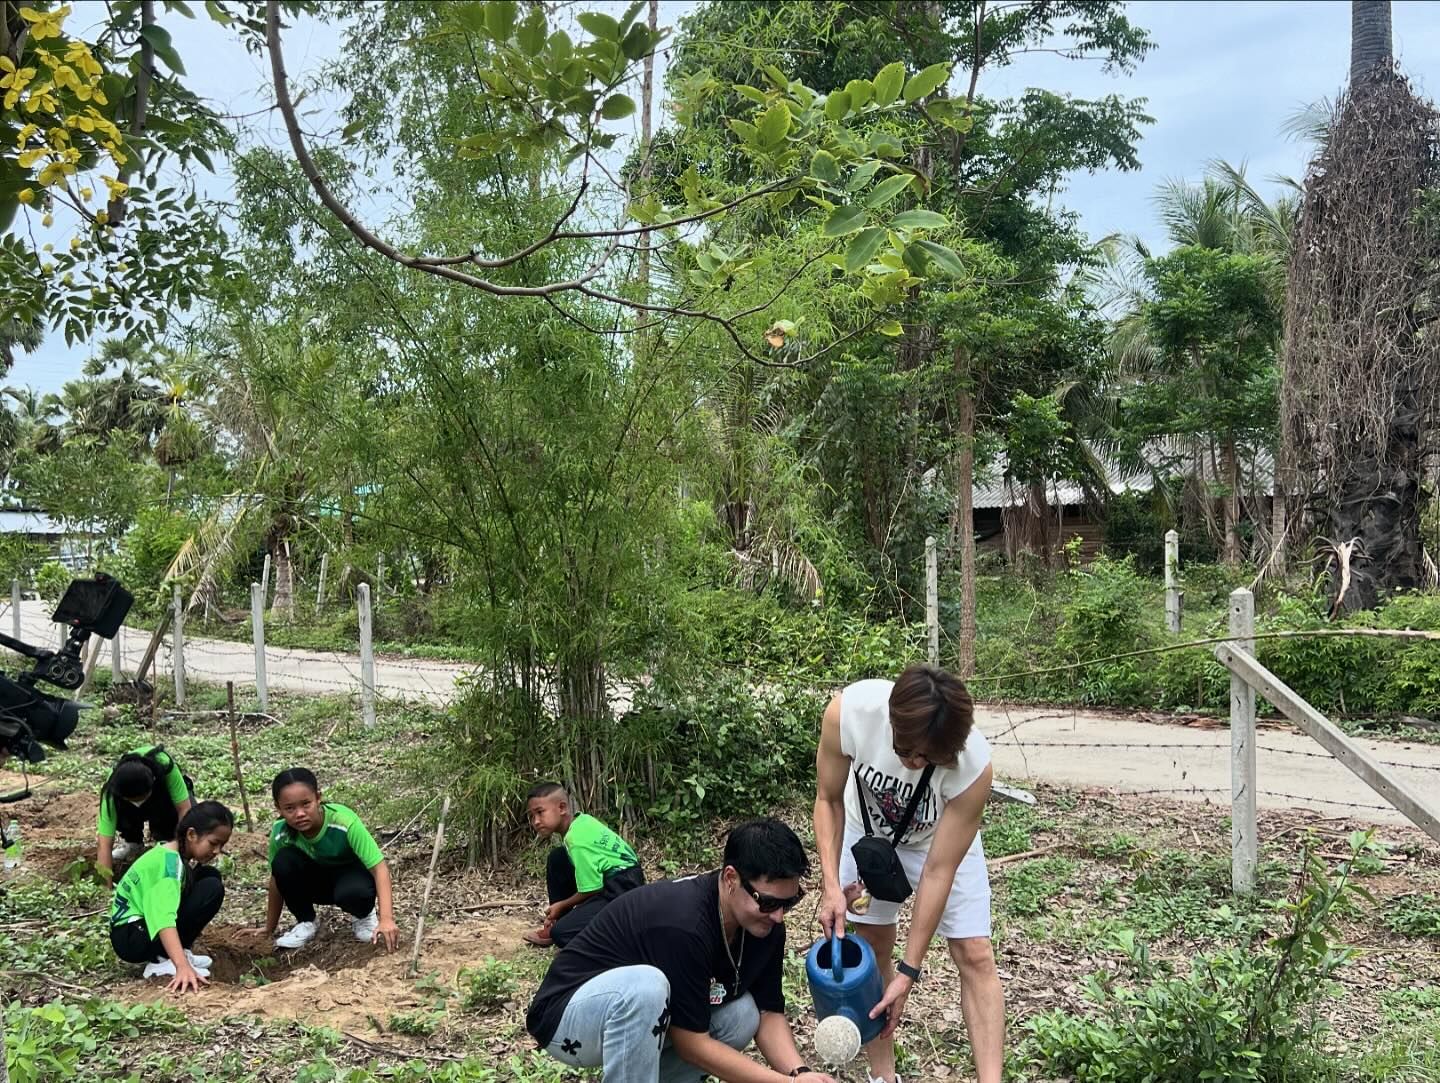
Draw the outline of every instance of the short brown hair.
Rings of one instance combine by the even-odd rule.
[[[974,704],[970,693],[959,678],[938,667],[922,664],[915,664],[906,668],[895,682],[889,697],[889,716],[895,748],[919,755],[936,764],[949,764],[955,762],[963,750],[974,723]]]

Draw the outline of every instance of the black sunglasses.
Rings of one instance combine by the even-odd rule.
[[[805,890],[802,884],[794,896],[783,898],[766,894],[756,891],[752,885],[742,877],[739,881],[742,887],[755,901],[761,913],[772,913],[779,909],[788,912],[800,903],[805,896]]]

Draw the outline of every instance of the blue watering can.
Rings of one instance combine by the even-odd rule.
[[[831,1016],[843,1016],[856,1027],[861,1045],[868,1043],[881,1033],[886,1024],[886,1017],[869,1018],[869,1013],[884,995],[883,982],[873,950],[863,938],[855,936],[841,938],[833,936],[815,942],[808,954],[806,964],[807,976],[818,1019],[822,1021]]]

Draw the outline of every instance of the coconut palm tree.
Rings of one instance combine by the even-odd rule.
[[[1426,213],[1426,194],[1440,185],[1440,117],[1432,105],[1419,99],[1394,65],[1389,0],[1353,0],[1350,81],[1311,166],[1289,265],[1282,411],[1285,454],[1308,501],[1310,524],[1332,554],[1331,594],[1334,610],[1374,607],[1389,592],[1423,585],[1427,565],[1420,532],[1426,461],[1433,451],[1440,400],[1440,347],[1430,326],[1436,318],[1434,268],[1440,261],[1440,241]]]
[[[1185,502],[1202,516],[1213,539],[1223,545],[1227,561],[1237,562],[1241,557],[1239,528],[1242,515],[1241,453],[1232,433],[1174,433],[1158,463],[1154,448],[1144,449],[1123,438],[1124,421],[1119,400],[1131,389],[1179,378],[1194,378],[1206,362],[1205,354],[1193,350],[1168,357],[1155,345],[1149,316],[1157,299],[1150,269],[1155,255],[1139,238],[1111,238],[1102,242],[1102,258],[1086,285],[1093,299],[1112,319],[1108,387],[1070,394],[1065,400],[1070,417],[1090,443],[1117,457],[1121,466],[1131,471],[1153,470],[1161,478],[1177,471],[1186,479]],[[1174,251],[1189,248],[1254,257],[1274,269],[1266,278],[1270,306],[1277,315],[1284,307],[1284,260],[1289,248],[1298,200],[1291,192],[1267,200],[1249,181],[1244,168],[1216,159],[1199,184],[1172,180],[1161,185],[1155,196],[1156,209]],[[1212,493],[1217,487],[1226,495],[1217,503]],[[1250,519],[1260,525],[1260,517],[1252,507]]]

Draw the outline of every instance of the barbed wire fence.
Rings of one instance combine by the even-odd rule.
[[[242,642],[185,635],[183,613],[178,637],[173,625],[158,645],[151,674],[181,675],[177,691],[188,678],[220,686],[230,683],[255,690],[257,701],[264,705],[270,686],[311,694],[349,696],[371,706],[364,713],[366,724],[373,724],[373,705],[399,711],[418,700],[441,706],[452,700],[464,675],[477,667],[462,663],[376,657],[371,636],[360,635],[354,652],[325,648],[280,648],[265,643],[263,607],[252,611],[253,657],[247,658]],[[992,746],[1013,747],[1023,756],[1026,750],[1046,750],[1110,756],[1131,751],[1172,753],[1177,784],[1139,787],[1107,786],[1116,795],[1182,797],[1208,800],[1236,789],[1191,779],[1192,774],[1214,776],[1214,759],[1228,749],[1220,741],[1120,740],[1060,739],[1050,736],[1030,741],[1027,728],[1048,718],[1071,717],[1079,732],[1081,712],[1075,707],[1069,712],[1042,711],[1014,720],[1006,709],[1007,727],[988,737]],[[1001,674],[982,674],[969,681],[980,692],[986,687],[1175,651],[1251,644],[1266,639],[1342,636],[1438,641],[1440,631],[1346,628],[1233,634],[1202,637],[1145,649]],[[1252,786],[1252,796],[1299,807],[1341,808],[1359,814],[1396,813],[1395,805],[1354,800],[1337,792],[1296,793],[1282,783],[1288,773],[1279,765],[1292,760],[1334,760],[1333,752],[1287,747],[1273,740],[1255,741],[1252,748],[1266,760],[1265,777],[1281,780],[1281,786]],[[1400,759],[1393,753],[1374,761],[1386,769],[1417,772],[1432,780],[1440,765],[1422,758]],[[135,629],[129,630],[128,643],[112,642],[112,670],[136,666]],[[940,636],[951,639],[938,624],[938,594],[927,588],[927,612],[935,624],[927,637],[932,655],[939,654]],[[356,603],[361,631],[368,631],[367,590],[361,590]],[[9,609],[0,599],[0,621]],[[11,613],[19,629],[19,609]]]

